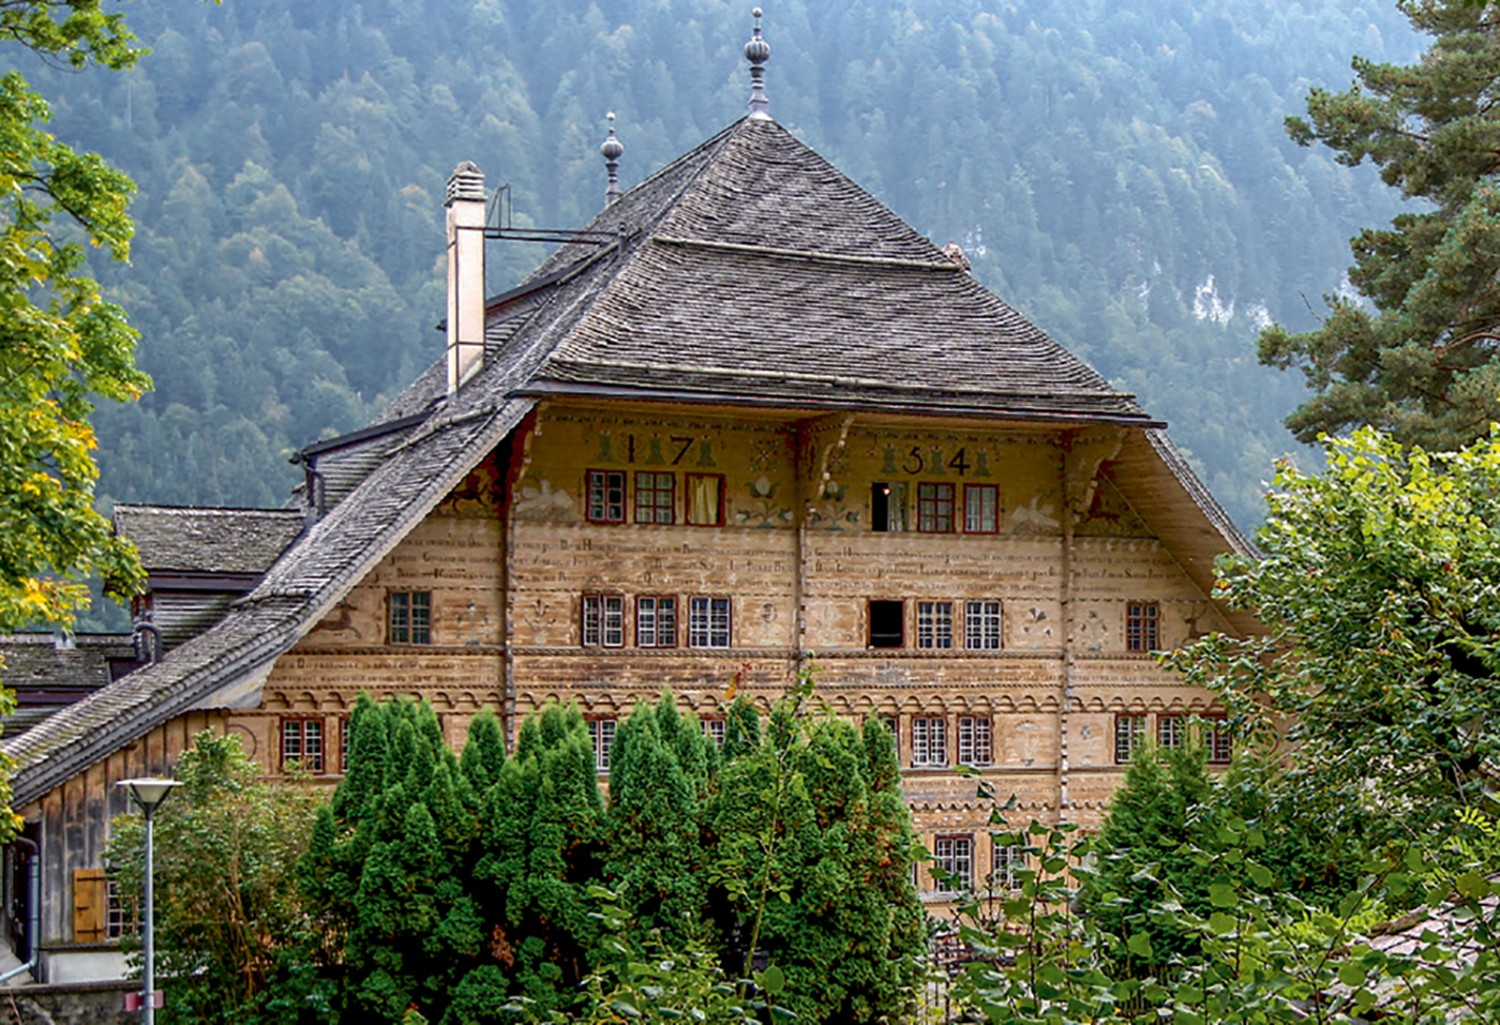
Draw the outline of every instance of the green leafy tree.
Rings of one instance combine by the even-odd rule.
[[[92,64],[116,71],[130,68],[141,55],[119,14],[104,14],[100,0],[14,0],[0,5],[0,41],[11,69],[0,75],[0,440],[0,631],[40,621],[68,626],[90,597],[82,578],[102,575],[119,593],[133,593],[142,577],[132,546],[112,534],[108,521],[94,508],[97,442],[89,420],[96,396],[126,402],[139,397],[151,382],[134,364],[135,335],[119,306],[103,299],[98,285],[84,272],[87,247],[102,248],[113,260],[126,260],[134,227],[126,209],[134,189],[130,179],[93,153],[79,153],[44,128],[52,111],[13,66],[24,52],[81,69]],[[15,829],[8,813],[0,824],[0,835]],[[9,807],[9,788],[0,784],[0,806]]]
[[[1356,84],[1343,93],[1314,88],[1307,100],[1308,118],[1288,118],[1288,131],[1301,145],[1319,141],[1335,151],[1338,161],[1353,166],[1367,159],[1380,168],[1381,178],[1417,204],[1397,215],[1387,229],[1364,229],[1352,242],[1355,261],[1348,278],[1363,300],[1331,297],[1329,315],[1316,330],[1295,334],[1275,325],[1260,337],[1261,362],[1301,369],[1314,393],[1286,422],[1303,441],[1368,423],[1403,441],[1433,448],[1453,448],[1483,434],[1500,416],[1500,294],[1493,285],[1500,272],[1500,191],[1495,180],[1500,124],[1491,100],[1500,76],[1500,35],[1494,6],[1465,0],[1408,0],[1399,4],[1415,28],[1432,36],[1431,46],[1416,65],[1400,66],[1355,58]]]
[[[306,946],[310,919],[297,884],[297,865],[312,836],[315,811],[324,800],[315,789],[296,781],[273,783],[260,779],[259,768],[245,757],[237,738],[204,731],[178,761],[175,775],[185,785],[155,816],[156,927],[158,967],[169,996],[161,1016],[164,1023],[288,1020],[273,1012],[263,1019],[274,981],[283,970],[282,953]],[[106,856],[125,899],[139,898],[142,828],[138,814],[117,819]]]
[[[1252,612],[1265,627],[1264,633],[1243,639],[1213,634],[1185,646],[1168,660],[1192,682],[1217,690],[1244,728],[1275,734],[1280,728],[1294,744],[1288,757],[1308,784],[1375,802],[1392,828],[1417,828],[1425,822],[1451,820],[1458,807],[1479,799],[1500,748],[1500,600],[1493,582],[1500,577],[1500,432],[1455,453],[1430,454],[1367,429],[1327,444],[1327,467],[1317,476],[1281,463],[1258,541],[1261,557],[1224,557],[1215,594],[1234,608]]]
[[[129,544],[113,537],[108,522],[94,508],[96,438],[88,422],[95,396],[130,402],[150,386],[149,378],[134,367],[135,335],[119,305],[103,300],[98,284],[84,273],[86,248],[102,248],[113,260],[127,260],[134,226],[126,210],[135,186],[96,154],[78,152],[45,130],[51,109],[15,69],[0,76],[0,438],[0,522],[7,524],[0,546],[0,628],[11,629],[39,620],[66,624],[87,601],[87,589],[77,578],[99,573],[129,594],[141,576]],[[0,40],[79,69],[94,64],[114,71],[132,67],[140,55],[120,15],[103,13],[101,0],[27,1],[0,6]]]

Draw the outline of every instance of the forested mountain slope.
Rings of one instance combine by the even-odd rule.
[[[448,171],[463,158],[477,161],[493,185],[511,182],[517,223],[578,227],[603,201],[603,113],[617,110],[626,186],[742,114],[749,84],[740,49],[749,31],[748,6],[716,0],[477,1],[139,0],[127,13],[152,54],[127,76],[78,76],[24,68],[54,102],[57,133],[102,153],[136,178],[138,233],[131,267],[98,269],[141,331],[140,360],[158,386],[140,405],[100,410],[102,493],[115,501],[280,505],[298,476],[285,460],[293,448],[360,423],[441,351],[441,196]],[[1300,396],[1301,380],[1256,366],[1253,337],[1267,316],[1305,326],[1319,294],[1338,288],[1354,228],[1388,219],[1395,200],[1368,174],[1287,142],[1280,125],[1313,83],[1347,84],[1349,54],[1408,61],[1420,47],[1394,8],[1371,0],[1218,0],[787,0],[765,6],[772,114],[938,243],[960,242],[980,279],[1172,424],[1173,434],[1241,524],[1253,523],[1271,457],[1294,444],[1278,423]],[[492,287],[507,287],[544,256],[543,247],[505,242],[492,247]]]

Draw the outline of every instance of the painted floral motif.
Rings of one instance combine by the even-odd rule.
[[[754,480],[746,483],[745,487],[750,499],[748,508],[737,510],[736,515],[738,522],[743,525],[768,529],[791,524],[796,516],[791,508],[779,504],[776,500],[780,485],[762,474]]]

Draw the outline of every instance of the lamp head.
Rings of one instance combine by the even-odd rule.
[[[168,796],[172,789],[182,785],[179,781],[159,778],[141,778],[118,781],[115,786],[125,787],[133,801],[148,815]]]

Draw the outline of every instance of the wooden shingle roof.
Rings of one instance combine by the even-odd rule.
[[[135,543],[143,566],[149,571],[246,574],[265,572],[303,529],[305,515],[299,510],[198,508],[117,504],[112,514],[116,531]]]
[[[746,118],[651,178],[601,213],[588,230],[618,235],[617,252],[605,261],[580,244],[563,248],[532,277],[543,281],[566,267],[568,259],[595,264],[582,272],[594,280],[587,306],[549,331],[548,355],[527,386],[530,393],[635,390],[659,394],[669,381],[676,398],[703,401],[901,409],[1019,418],[1150,424],[1140,407],[969,276],[938,248],[775,122]],[[536,320],[508,333],[508,345],[523,345],[535,335]]]

